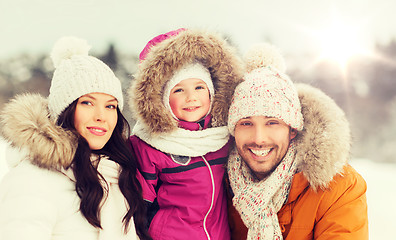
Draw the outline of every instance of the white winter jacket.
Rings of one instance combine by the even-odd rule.
[[[60,172],[49,170],[35,166],[29,161],[24,160],[19,164],[6,175],[0,185],[0,240],[20,240],[24,239],[45,240],[57,240],[98,239],[98,230],[88,223],[79,210],[80,199],[77,195],[74,182]]]
[[[93,227],[79,211],[80,200],[75,189],[74,175],[71,169],[65,170],[65,166],[70,166],[75,150],[75,142],[73,136],[51,122],[49,118],[45,99],[37,95],[23,95],[14,100],[5,107],[1,116],[1,131],[4,138],[18,148],[22,148],[28,154],[16,159],[7,159],[12,169],[5,175],[0,184],[0,240],[97,240],[137,239],[133,219],[131,219],[128,235],[122,234],[123,225],[121,221],[126,212],[126,207],[124,199],[118,187],[118,164],[103,157],[99,162],[98,171],[102,173],[109,187],[109,194],[101,209],[101,223],[104,230]],[[112,227],[121,231],[112,231]]]

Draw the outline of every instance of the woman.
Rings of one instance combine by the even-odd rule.
[[[51,55],[56,69],[53,76],[48,100],[38,95],[30,94],[21,95],[6,105],[2,113],[2,135],[13,145],[25,153],[23,158],[9,161],[11,169],[0,184],[0,239],[85,239],[150,239],[145,228],[145,218],[144,205],[141,193],[141,187],[136,177],[137,171],[135,159],[126,143],[126,139],[129,134],[129,125],[121,113],[123,102],[121,84],[109,67],[98,59],[88,55],[89,47],[84,40],[72,37],[67,37],[59,40],[55,45]]]

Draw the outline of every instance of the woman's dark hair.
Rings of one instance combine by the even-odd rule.
[[[109,157],[109,159],[117,163],[121,166],[121,170],[118,181],[119,187],[129,205],[129,209],[123,219],[124,226],[126,231],[132,216],[135,224],[136,232],[140,239],[151,239],[147,231],[146,222],[146,210],[142,194],[142,188],[136,176],[137,172],[137,167],[136,158],[128,146],[126,141],[130,133],[130,128],[129,124],[117,107],[117,113],[118,117],[116,125],[112,135],[109,140],[102,149],[92,151],[89,147],[88,142],[80,135],[76,131],[74,125],[74,115],[78,99],[77,99],[65,109],[59,117],[57,123],[64,128],[73,131],[78,137],[78,146],[73,161],[72,167],[76,180],[76,191],[81,200],[80,206],[80,210],[89,223],[95,227],[101,228],[100,217],[100,204],[104,196],[104,191],[99,179],[103,178],[92,163],[91,158],[92,153],[99,155],[103,154]]]

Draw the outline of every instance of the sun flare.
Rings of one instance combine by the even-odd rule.
[[[334,20],[330,25],[317,32],[316,37],[320,44],[321,50],[320,58],[337,62],[341,66],[345,66],[350,58],[356,55],[362,54],[366,50],[363,46],[363,42],[359,35],[359,27],[357,26],[348,25],[346,22],[342,22],[338,20]]]

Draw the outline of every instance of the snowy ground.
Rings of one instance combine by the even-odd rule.
[[[372,240],[387,239],[394,239],[393,232],[396,228],[396,199],[396,164],[377,163],[364,159],[354,159],[351,163],[355,168],[366,180],[368,187],[367,195],[369,219],[370,239]],[[0,180],[8,170],[5,160],[6,145],[0,138]]]
[[[376,163],[369,160],[361,159],[356,159],[350,163],[365,179],[368,187],[367,194],[369,220],[370,240],[389,239],[395,239],[393,232],[396,228],[396,172],[396,164]]]
[[[2,139],[0,137],[0,179],[2,178],[4,174],[8,171],[7,165],[5,159],[5,155],[6,145]]]

